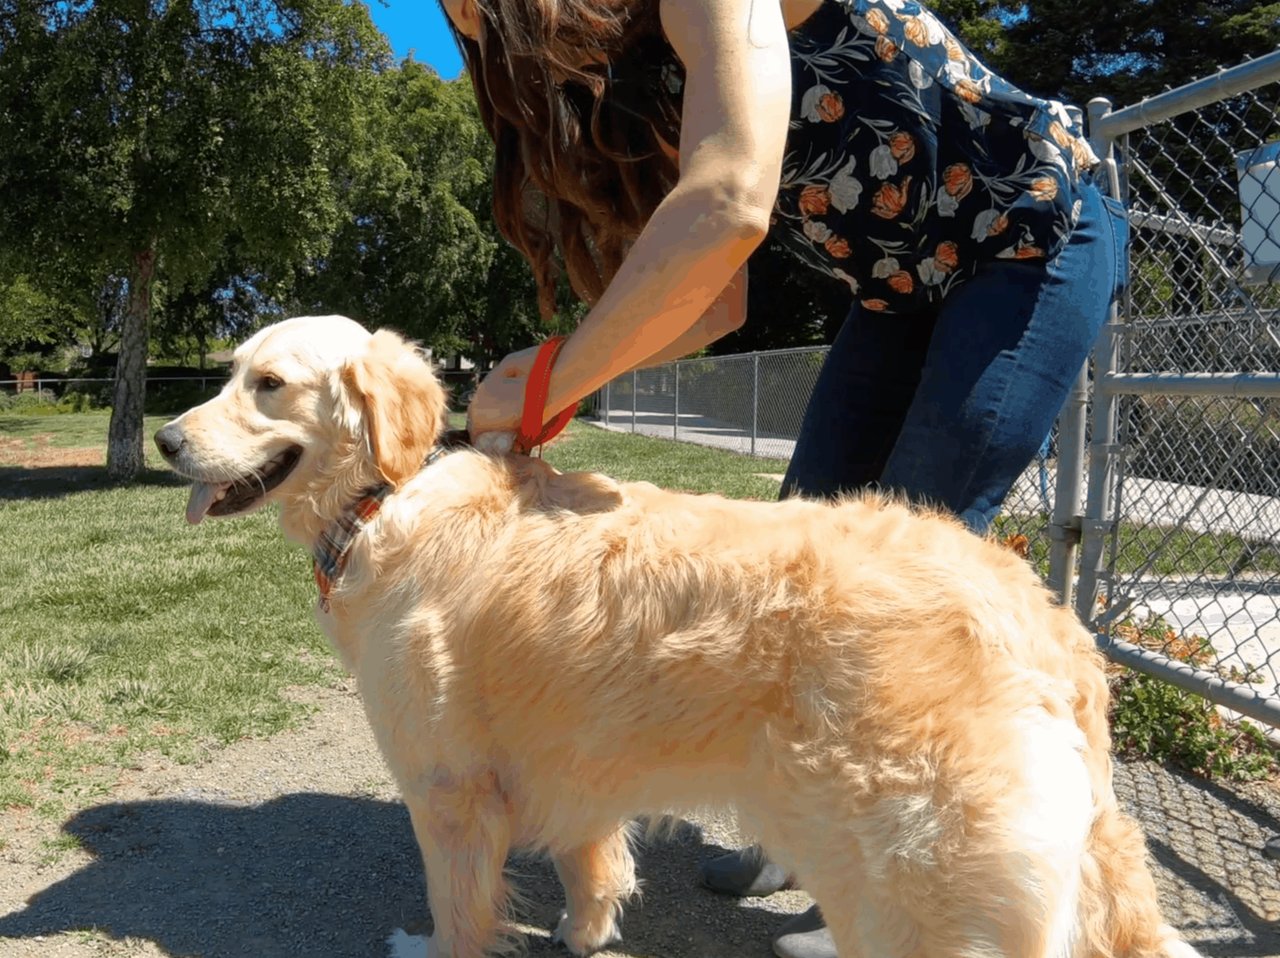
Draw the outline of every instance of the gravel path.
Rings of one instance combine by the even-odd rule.
[[[161,955],[242,958],[386,958],[386,940],[396,928],[422,934],[427,922],[421,868],[407,815],[390,785],[350,686],[306,693],[319,711],[299,730],[226,748],[198,767],[150,761],[128,772],[115,793],[62,823],[42,821],[30,813],[8,812],[0,822],[0,957],[74,958]],[[1121,797],[1145,822],[1159,866],[1159,882],[1168,913],[1209,956],[1280,956],[1280,864],[1261,855],[1264,840],[1280,833],[1280,801],[1269,787],[1236,792],[1192,781],[1148,763],[1125,763],[1117,776]],[[646,898],[629,910],[625,944],[609,955],[721,958],[770,955],[768,936],[783,914],[803,910],[810,901],[799,891],[739,903],[696,886],[697,862],[739,842],[730,817],[702,817],[673,839],[644,849],[639,857]],[[562,901],[551,865],[535,859],[514,859],[512,865],[529,900],[522,912],[532,955],[564,955],[548,938]],[[83,846],[46,865],[42,842],[61,830],[78,838]]]

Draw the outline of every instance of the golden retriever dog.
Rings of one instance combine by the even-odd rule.
[[[838,501],[736,501],[555,470],[539,458],[440,448],[446,397],[430,364],[398,335],[332,316],[291,319],[264,329],[236,350],[230,380],[218,396],[162,427],[155,440],[173,469],[193,481],[186,518],[241,515],[274,501],[286,537],[322,555],[342,554],[320,582],[319,623],[357,684],[374,735],[407,805],[426,871],[433,957],[478,958],[514,945],[504,864],[514,846],[548,852],[565,889],[566,908],[555,935],[575,956],[616,941],[623,904],[637,889],[630,838],[634,819],[733,806],[741,822],[821,905],[840,954],[849,958],[1149,958],[1197,955],[1161,918],[1143,837],[1114,797],[1103,666],[1091,635],[1044,587],[1025,561],[946,516],[870,495]]]

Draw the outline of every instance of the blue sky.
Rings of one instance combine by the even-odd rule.
[[[443,77],[451,79],[458,76],[462,67],[460,57],[437,0],[367,0],[372,18],[379,28],[387,35],[397,59],[402,59],[412,52],[415,60],[432,65]]]

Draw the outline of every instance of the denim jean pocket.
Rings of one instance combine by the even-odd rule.
[[[1114,290],[1117,299],[1128,289],[1130,278],[1129,254],[1130,224],[1125,204],[1099,190],[1111,229],[1116,267]]]

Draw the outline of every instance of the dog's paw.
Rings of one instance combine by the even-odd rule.
[[[439,958],[433,936],[410,935],[398,927],[387,939],[387,944],[389,948],[388,958]]]
[[[595,922],[572,921],[568,912],[562,912],[557,926],[551,940],[562,944],[573,954],[582,958],[621,941],[622,936],[615,916],[611,910],[606,919]]]

